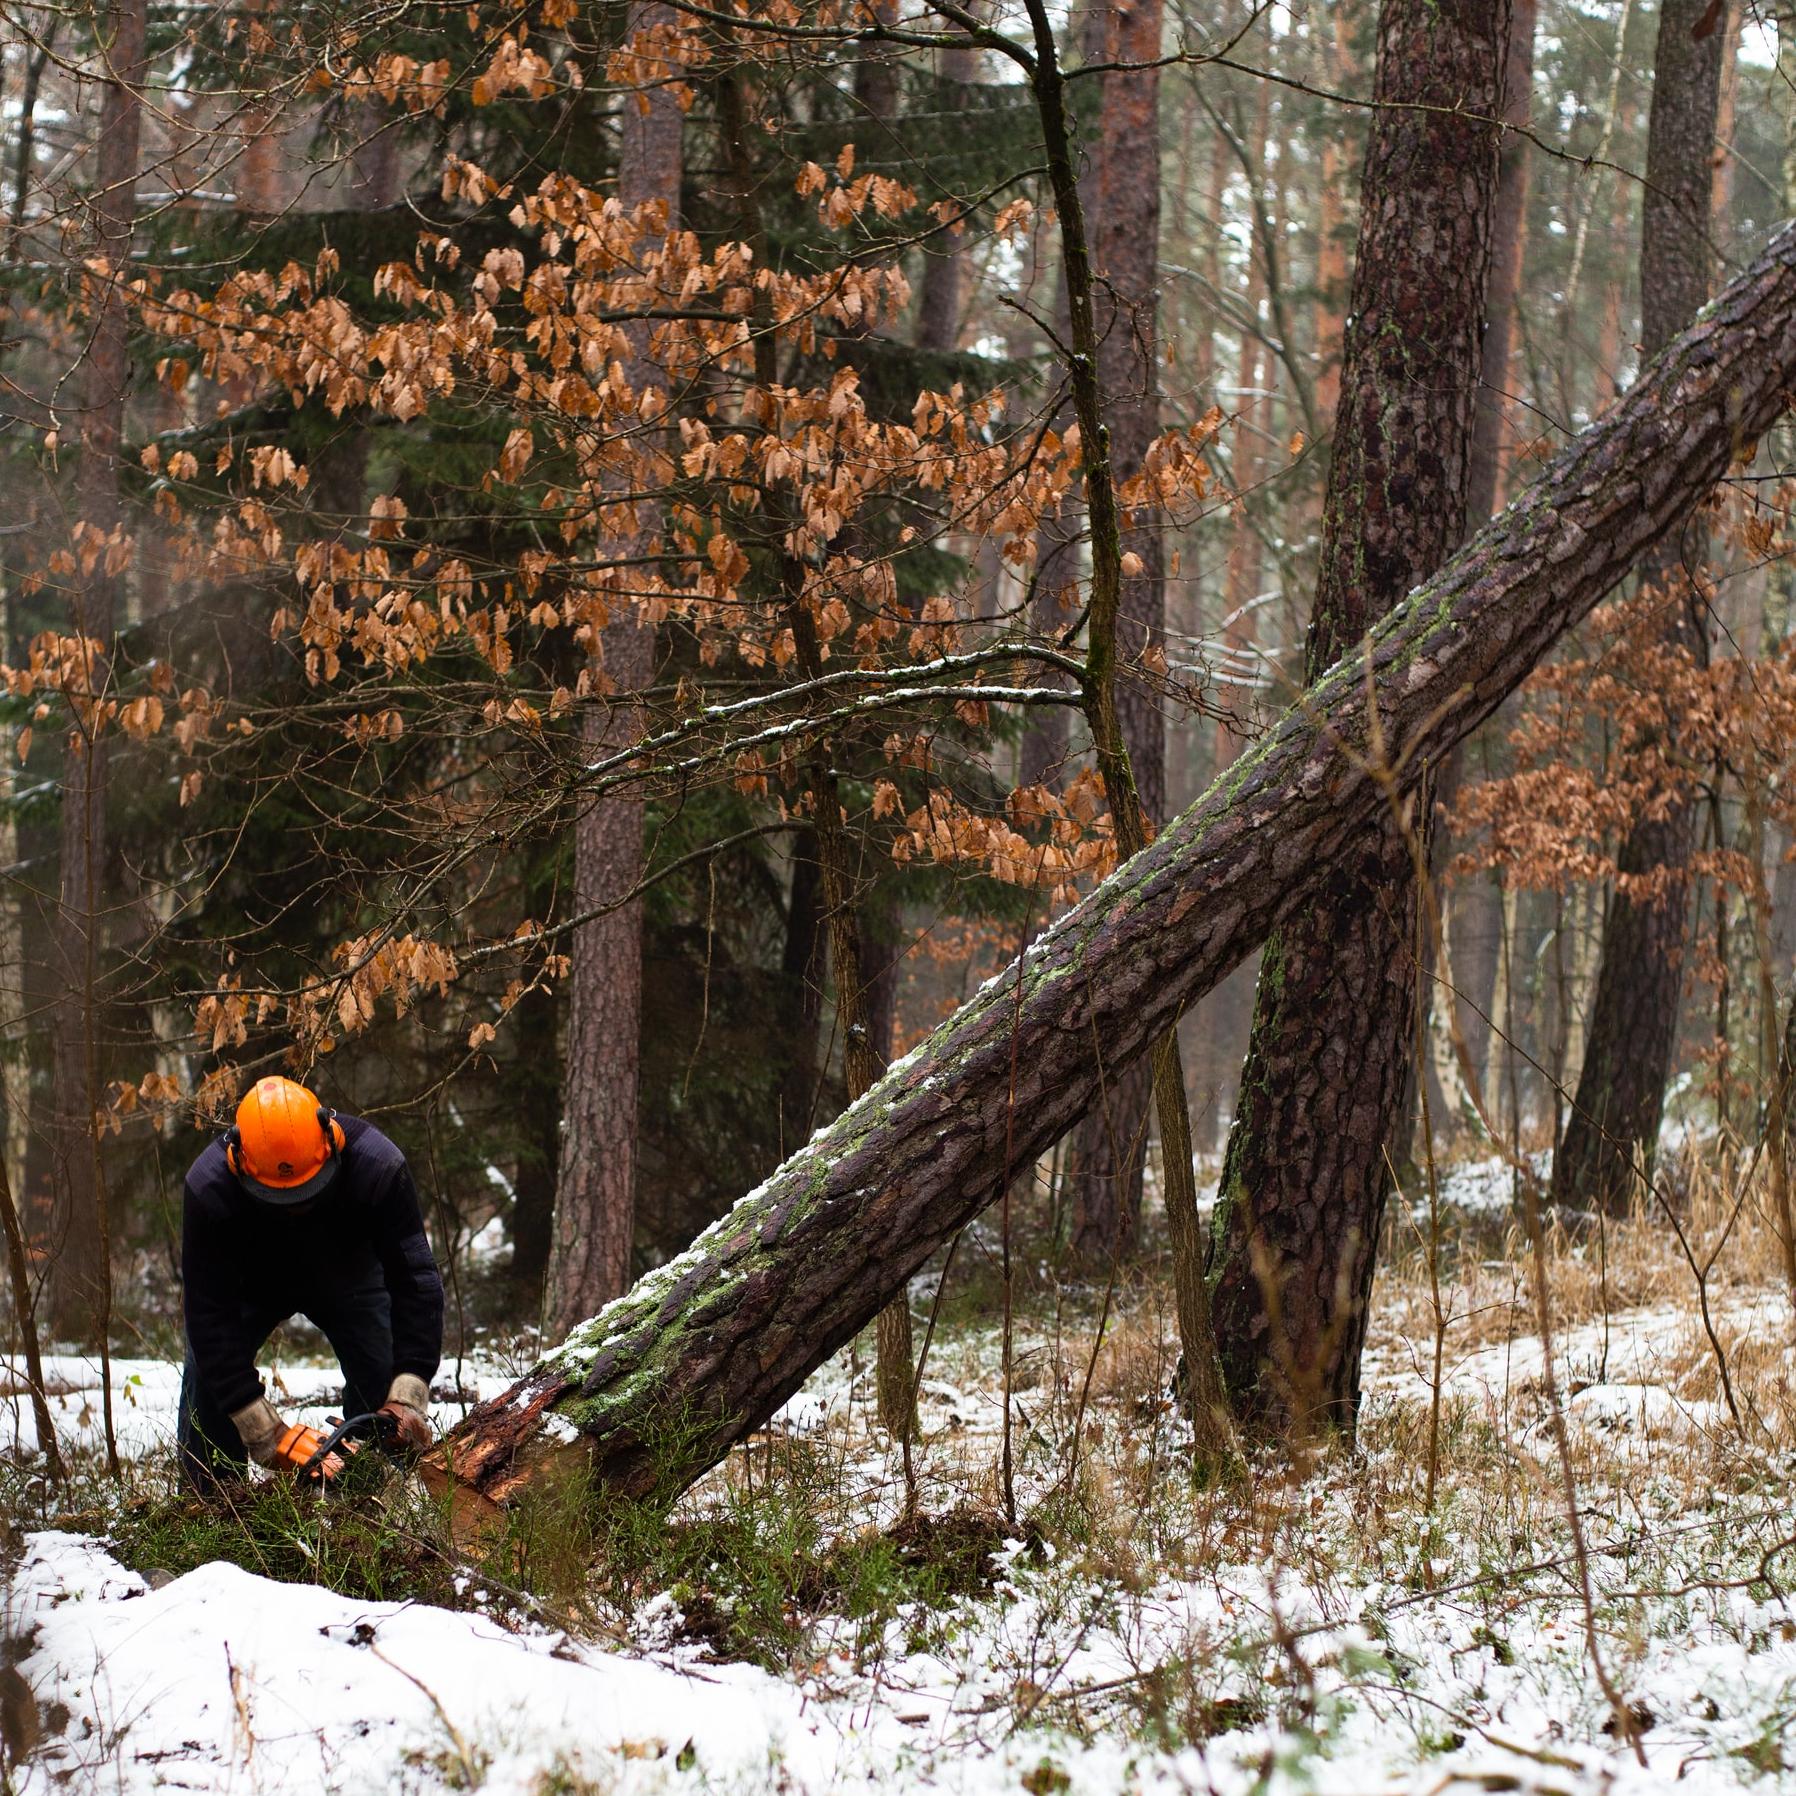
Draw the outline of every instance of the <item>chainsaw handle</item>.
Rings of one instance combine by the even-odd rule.
[[[398,1444],[398,1420],[382,1410],[355,1415],[339,1422],[320,1441],[313,1453],[299,1471],[300,1477],[322,1485],[328,1481],[326,1467],[332,1455],[341,1451],[345,1457],[357,1447],[363,1439],[371,1439],[384,1450],[390,1451]]]

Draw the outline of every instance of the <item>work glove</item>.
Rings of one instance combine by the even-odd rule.
[[[380,1413],[393,1417],[398,1444],[408,1450],[420,1453],[427,1451],[432,1445],[433,1435],[428,1416],[429,1390],[424,1380],[414,1374],[402,1373],[394,1376]]]
[[[250,1458],[257,1464],[280,1472],[296,1472],[310,1465],[323,1438],[319,1431],[303,1424],[288,1424],[264,1397],[252,1402],[230,1416]],[[319,1469],[327,1480],[342,1470],[343,1460],[334,1452]]]

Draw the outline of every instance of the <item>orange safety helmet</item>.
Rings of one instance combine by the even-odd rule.
[[[296,1205],[314,1198],[330,1184],[339,1170],[345,1135],[334,1114],[305,1086],[279,1075],[261,1078],[241,1101],[225,1141],[226,1162],[246,1191],[261,1201],[277,1205]]]

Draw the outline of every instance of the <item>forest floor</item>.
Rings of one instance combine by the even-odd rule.
[[[1056,1284],[1037,1269],[1015,1304],[1011,1364],[1014,1513],[1003,1483],[1003,1326],[984,1239],[935,1319],[914,1468],[919,1521],[907,1522],[904,1466],[870,1419],[870,1366],[853,1350],[826,1364],[776,1422],[665,1515],[546,1502],[477,1567],[457,1558],[428,1498],[400,1479],[316,1501],[267,1485],[226,1514],[173,1496],[167,1458],[179,1369],[156,1359],[113,1364],[121,1482],[99,1476],[100,1383],[87,1361],[53,1362],[59,1427],[83,1469],[61,1494],[16,1468],[0,1495],[12,1518],[0,1639],[0,1724],[13,1791],[484,1791],[531,1796],[620,1791],[1293,1792],[1620,1791],[1796,1787],[1796,1348],[1768,1231],[1718,1180],[1686,1190],[1679,1218],[1707,1291],[1664,1221],[1553,1230],[1548,1253],[1559,1424],[1507,1174],[1488,1162],[1448,1178],[1439,1219],[1399,1218],[1368,1353],[1359,1441],[1216,1491],[1193,1488],[1166,1388],[1174,1350],[1164,1282],[1150,1273],[1119,1291]],[[298,1361],[274,1368],[288,1409],[317,1420],[336,1395],[330,1367]],[[508,1365],[478,1359],[444,1369],[438,1422],[506,1383]],[[16,1392],[0,1409],[19,1449],[31,1445],[30,1414]]]

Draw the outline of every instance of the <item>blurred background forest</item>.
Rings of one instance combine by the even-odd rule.
[[[258,1071],[284,1069],[387,1130],[410,1155],[452,1283],[452,1330],[560,1328],[687,1244],[866,1084],[851,1059],[902,1055],[1115,864],[1110,820],[1071,666],[1087,604],[1084,520],[1065,469],[1067,304],[1037,104],[1013,63],[982,44],[786,37],[703,7],[62,4],[5,0],[0,125],[0,632],[8,665],[0,835],[0,1081],[6,1170],[48,1336],[171,1342],[182,1171]],[[1136,293],[1112,446],[1128,479],[1158,432],[1182,433],[1123,566],[1153,597],[1124,653],[1137,777],[1151,818],[1183,810],[1304,685],[1378,24],[1372,4],[1189,8],[1173,0],[1152,79],[1074,81],[1074,119],[1101,274]],[[1441,782],[1434,857],[1449,963],[1417,1038],[1439,1152],[1497,1130],[1521,1158],[1560,1146],[1593,1048],[1599,967],[1619,892],[1677,937],[1675,1030],[1659,1091],[1671,1127],[1756,1142],[1776,1083],[1796,911],[1785,718],[1792,592],[1782,484],[1768,474],[1711,506],[1701,652],[1667,650],[1624,594],[1563,642]],[[1475,524],[1630,384],[1642,361],[1641,212],[1659,11],[1651,4],[1519,0],[1471,498]],[[1772,12],[1710,7],[1722,50],[1709,235],[1724,278],[1796,207],[1796,41]],[[1139,1092],[1134,1126],[1071,1135],[1027,1188],[1028,1263],[1082,1277],[1136,1253],[1157,1162]],[[1201,1195],[1219,1176],[1254,1005],[1250,965],[1193,1009],[1180,1028]],[[839,484],[841,501],[781,499],[778,463],[732,464],[719,421],[747,418]],[[1069,69],[1117,61],[1115,12],[1053,15]],[[1625,859],[1639,824],[1688,817],[1688,864],[1662,875]],[[782,321],[778,352],[723,339],[764,306]],[[604,1266],[581,1241],[624,1227]]]

